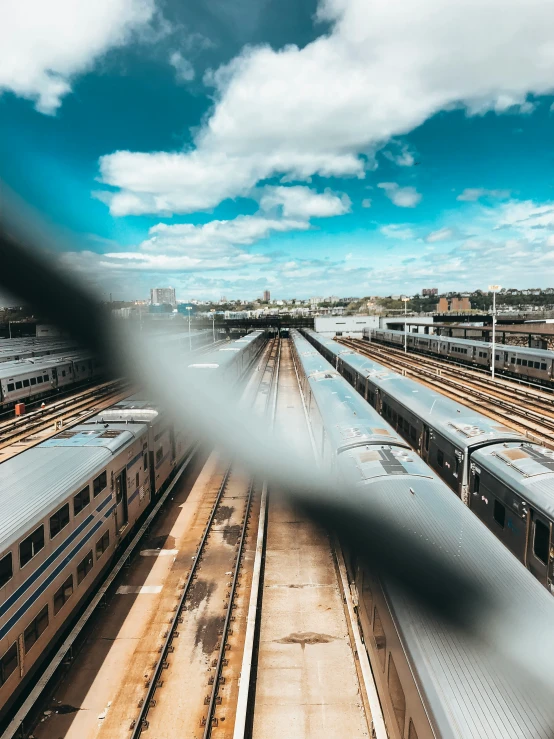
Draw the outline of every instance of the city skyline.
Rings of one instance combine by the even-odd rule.
[[[55,258],[82,274],[100,294],[117,293],[127,300],[165,280],[188,297],[256,298],[266,289],[285,298],[296,295],[413,293],[423,284],[439,283],[445,291],[485,289],[491,283],[547,286],[554,257],[554,195],[552,188],[554,101],[554,60],[549,52],[554,6],[541,0],[528,7],[517,0],[449,3],[444,0],[425,0],[422,6],[403,0],[400,8],[379,2],[380,13],[362,0],[272,0],[262,5],[251,0],[222,7],[187,8],[174,0],[99,0],[85,12],[76,3],[69,15],[53,0],[48,12],[49,45],[34,43],[43,28],[21,17],[20,29],[0,51],[0,112],[4,132],[0,140],[0,173],[5,183],[44,215],[60,242]],[[474,74],[473,59],[479,59],[479,74]]]

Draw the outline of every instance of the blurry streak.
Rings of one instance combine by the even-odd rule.
[[[370,496],[362,497],[359,488],[338,487],[329,472],[314,467],[312,461],[301,458],[283,436],[269,430],[266,425],[235,401],[236,392],[210,372],[184,368],[184,355],[150,343],[147,337],[112,319],[76,276],[60,271],[36,247],[37,227],[32,238],[12,221],[9,226],[0,221],[0,285],[40,310],[41,314],[69,332],[96,353],[103,356],[113,375],[125,375],[144,388],[146,394],[167,409],[202,442],[216,445],[233,456],[255,475],[268,481],[273,490],[280,490],[320,524],[337,533],[340,539],[369,561],[371,567],[404,591],[406,595],[449,627],[462,630],[466,638],[500,664],[499,669],[509,672],[510,678],[529,689],[530,684],[543,703],[546,715],[553,715],[551,692],[554,688],[554,631],[552,623],[542,623],[529,612],[524,603],[511,602],[508,583],[503,598],[494,599],[479,586],[454,558],[440,558],[435,550],[403,521],[385,520],[373,506]]]

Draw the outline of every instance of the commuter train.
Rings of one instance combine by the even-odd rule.
[[[56,354],[0,363],[0,410],[10,410],[17,402],[29,402],[39,400],[60,391],[100,378],[103,373],[103,367],[100,361],[84,350],[76,350],[71,352]],[[188,350],[190,344],[192,350],[198,349],[212,342],[212,331],[205,330],[190,333],[181,333],[169,336],[165,335],[153,337],[155,346],[159,342],[160,346],[170,343],[176,348]]]
[[[74,622],[87,598],[117,550],[126,543],[146,511],[152,505],[190,449],[194,441],[190,429],[176,424],[156,406],[137,396],[105,410],[85,423],[75,426],[0,464],[0,669],[0,722],[4,719],[11,706],[69,625]],[[203,357],[209,371],[215,365],[229,378],[240,378],[238,367],[244,372],[257,358],[265,343],[264,331],[257,331]],[[191,371],[201,371],[201,365],[197,364]]]
[[[0,363],[25,359],[41,357],[72,352],[78,349],[77,341],[47,338],[25,338],[23,339],[0,339]]]
[[[418,453],[422,458],[545,587],[554,593],[554,452],[528,440],[522,434],[456,402],[425,386],[310,330],[304,330],[307,339]]]
[[[399,347],[403,347],[406,339],[408,348],[412,351],[451,359],[461,363],[487,368],[492,366],[492,344],[488,342],[415,333],[404,334],[400,331],[364,328],[363,335],[364,339]],[[501,344],[495,344],[495,370],[500,373],[539,384],[551,386],[554,382],[554,351]]]
[[[295,359],[308,412],[322,464],[336,484],[338,496],[345,482],[351,487],[344,506],[355,505],[358,517],[366,512],[393,521],[424,541],[435,542],[443,563],[460,572],[469,573],[490,596],[499,619],[484,612],[481,617],[491,629],[500,629],[503,614],[516,608],[520,617],[537,626],[537,648],[551,655],[554,641],[554,600],[415,453],[406,442],[363,398],[353,392],[343,377],[297,332],[291,332]],[[518,672],[501,667],[490,647],[475,641],[465,631],[446,626],[379,573],[358,552],[348,551],[348,542],[343,542],[356,612],[373,673],[389,739],[546,739],[552,736],[554,708],[548,695],[541,698],[518,679]]]

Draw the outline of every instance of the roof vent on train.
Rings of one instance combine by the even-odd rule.
[[[196,364],[191,364],[187,366],[190,368],[214,369],[219,367],[219,364],[213,363],[194,363]]]
[[[332,370],[326,370],[324,371],[316,371],[310,375],[310,379],[313,379],[318,382],[327,379],[334,379],[339,376],[339,372]]]
[[[468,437],[473,437],[481,435],[487,432],[476,425],[467,424],[456,422],[452,422],[448,425],[450,425],[458,431],[462,433]]]
[[[241,350],[239,347],[224,347],[218,350],[219,351],[230,351],[237,352]]]

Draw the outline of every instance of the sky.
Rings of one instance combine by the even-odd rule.
[[[554,4],[549,0],[274,0],[48,0],[3,0],[0,9],[0,197],[14,193],[48,224],[53,259],[88,281],[101,297],[123,300],[148,298],[150,287],[175,286],[178,299],[253,299],[269,288],[273,298],[415,294],[431,286],[443,291],[485,289],[490,284],[521,288],[554,286]]]

